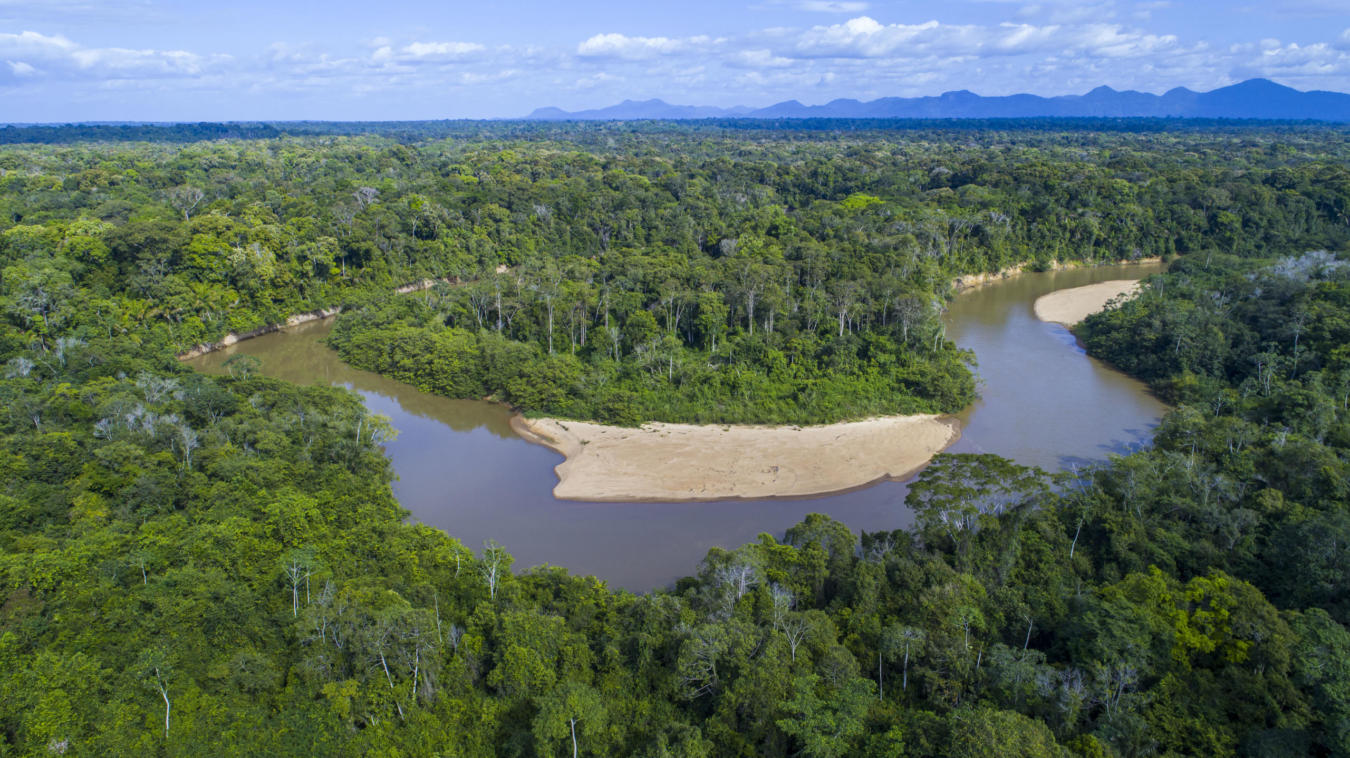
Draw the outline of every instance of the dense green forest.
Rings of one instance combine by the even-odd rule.
[[[1078,186],[1053,179],[1047,145],[1030,149],[991,148],[981,158],[907,143],[868,152],[853,148],[817,164],[815,146],[756,145],[759,160],[734,162],[707,149],[682,159],[622,161],[581,182],[574,175],[601,168],[574,156],[544,168],[513,199],[525,211],[511,231],[519,240],[508,256],[453,264],[451,280],[423,298],[381,301],[340,319],[330,343],[347,362],[456,398],[495,397],[530,413],[629,424],[644,422],[822,423],[875,415],[956,411],[972,401],[975,389],[963,354],[943,338],[940,311],[951,276],[1029,261],[1032,265],[1165,256],[1215,245],[1246,248],[1333,243],[1341,231],[1318,207],[1322,177],[1277,192],[1267,178],[1240,174],[1201,176],[1179,155],[1110,154],[1106,169],[1086,169]],[[604,220],[591,215],[596,205],[622,211]],[[415,202],[436,204],[444,198],[430,189]],[[913,158],[926,153],[942,163],[916,167]],[[1293,228],[1275,221],[1292,215]]]
[[[10,145],[0,151],[0,755],[324,755],[947,756],[1350,755],[1350,333],[1350,173],[1345,129],[1247,129],[1144,133],[1035,129],[841,133],[628,125],[406,140],[335,135],[177,144]],[[755,413],[858,413],[861,380],[925,368],[949,383],[904,385],[915,402],[959,403],[962,355],[943,338],[937,316],[953,276],[1025,263],[1157,256],[1176,259],[1140,298],[1081,327],[1089,350],[1150,381],[1175,405],[1147,450],[1055,476],[990,456],[940,456],[910,489],[913,530],[859,535],[822,515],[734,550],[715,549],[672,588],[638,596],[550,567],[516,571],[502,545],[465,546],[437,530],[404,522],[379,445],[395,433],[343,389],[289,386],[239,367],[230,377],[199,376],[174,358],[190,346],[321,307],[350,307],[338,344],[375,362],[373,335],[395,332],[430,359],[422,369],[397,352],[377,366],[442,392],[491,391],[527,407],[603,399],[524,366],[562,367],[626,386],[627,414],[695,412],[714,396],[677,393],[659,407],[642,393],[736,369],[787,384],[781,362],[853,383],[836,401],[789,404],[804,393],[757,396]],[[758,291],[753,315],[738,266],[771,268],[780,300]],[[584,303],[590,337],[575,350],[562,303]],[[636,354],[654,340],[683,362],[665,372]],[[460,283],[393,300],[389,290],[426,277]],[[894,294],[920,304],[909,338]],[[849,290],[842,330],[832,298]]]
[[[808,132],[812,141],[841,131],[891,135],[898,131],[987,132],[1107,132],[1242,133],[1257,127],[1269,133],[1289,134],[1321,132],[1325,124],[1316,122],[1136,117],[1070,118],[1041,117],[1037,118],[946,119],[811,118],[755,119],[724,118],[662,122],[587,122],[582,129],[575,123],[547,121],[512,121],[455,120],[346,122],[304,121],[255,122],[0,124],[0,144],[67,144],[101,142],[186,143],[225,139],[269,139],[287,137],[356,136],[372,135],[408,144],[427,140],[456,139],[561,139],[573,144],[606,143],[612,135],[651,134],[661,132],[713,134],[767,132],[766,139],[781,140],[785,133]]]

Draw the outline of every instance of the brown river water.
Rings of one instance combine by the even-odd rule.
[[[475,550],[487,539],[496,539],[514,556],[516,569],[545,564],[600,577],[612,586],[643,592],[694,572],[709,547],[738,547],[764,532],[778,536],[810,513],[824,513],[856,530],[890,530],[909,526],[913,516],[904,505],[905,483],[885,482],[850,492],[817,498],[687,503],[589,503],[557,500],[551,495],[560,454],[521,439],[509,427],[510,412],[495,403],[440,398],[391,379],[348,366],[320,342],[333,324],[324,319],[258,337],[189,361],[197,369],[218,373],[222,363],[237,352],[259,357],[265,375],[302,384],[317,382],[344,386],[360,394],[371,411],[389,417],[399,436],[385,447],[397,475],[393,492],[415,520],[444,530]],[[1146,445],[1165,407],[1140,384],[1087,356],[1067,328],[1037,320],[1031,309],[1037,297],[1056,290],[1116,279],[1134,279],[1162,270],[1158,265],[1133,265],[1024,274],[968,291],[953,300],[945,317],[948,337],[977,354],[980,398],[959,415],[963,436],[950,452],[989,452],[1054,471]]]

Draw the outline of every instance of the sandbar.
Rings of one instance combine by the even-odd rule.
[[[879,417],[861,421],[815,426],[702,425],[649,423],[637,429],[558,419],[514,417],[512,425],[521,436],[559,451],[567,459],[555,468],[559,480],[553,495],[564,500],[685,502],[735,499],[792,498],[838,493],[888,479],[905,480],[923,467],[933,456],[960,438],[959,425],[952,417],[933,415]]]
[[[1094,284],[1052,292],[1037,299],[1034,304],[1035,315],[1042,321],[1057,323],[1070,327],[1082,321],[1090,315],[1104,310],[1109,302],[1118,297],[1125,296],[1133,296],[1142,285],[1138,280],[1112,280]]]

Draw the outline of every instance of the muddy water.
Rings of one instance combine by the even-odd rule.
[[[906,486],[892,481],[849,493],[813,499],[695,503],[583,503],[555,500],[551,494],[560,455],[515,436],[504,408],[483,402],[452,400],[424,393],[408,385],[347,366],[319,342],[331,328],[331,321],[318,321],[259,337],[189,362],[202,370],[215,371],[235,352],[259,357],[265,374],[293,382],[336,384],[358,392],[372,411],[389,417],[400,435],[385,448],[397,475],[393,491],[416,520],[442,529],[476,550],[488,538],[499,540],[514,555],[517,569],[546,563],[601,577],[612,585],[639,591],[663,585],[692,572],[710,547],[741,545],[763,532],[779,535],[812,511],[825,513],[858,531],[906,527],[912,518],[903,505]],[[1133,265],[1023,275],[963,293],[952,304],[946,317],[949,337],[977,354],[982,398],[960,415],[964,433],[953,452],[990,452],[1054,470],[1129,449],[1146,441],[1164,408],[1142,385],[1088,358],[1065,327],[1039,322],[1031,311],[1036,298],[1051,291],[1114,279],[1141,277],[1159,268]]]

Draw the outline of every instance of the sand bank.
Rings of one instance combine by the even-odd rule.
[[[959,291],[976,288],[1021,274],[1033,272],[1029,263],[1023,263],[994,272],[963,275],[953,280],[953,287]],[[1158,257],[1150,257],[1131,260],[1086,262],[1082,261],[1053,261],[1045,267],[1043,271],[1058,271],[1077,268],[1087,268],[1104,266],[1149,265],[1161,263],[1162,259]]]
[[[1034,312],[1039,320],[1058,323],[1067,326],[1073,326],[1092,314],[1104,310],[1108,302],[1120,296],[1132,296],[1139,290],[1141,283],[1135,280],[1113,280],[1089,285],[1052,292],[1037,299],[1034,304]]]
[[[512,427],[526,439],[549,446],[567,457],[555,469],[560,480],[553,493],[559,499],[594,501],[700,501],[742,498],[801,497],[847,491],[885,479],[906,479],[959,437],[958,424],[948,416],[915,415],[809,427],[734,426],[651,423],[637,429],[554,419],[513,418]]]

